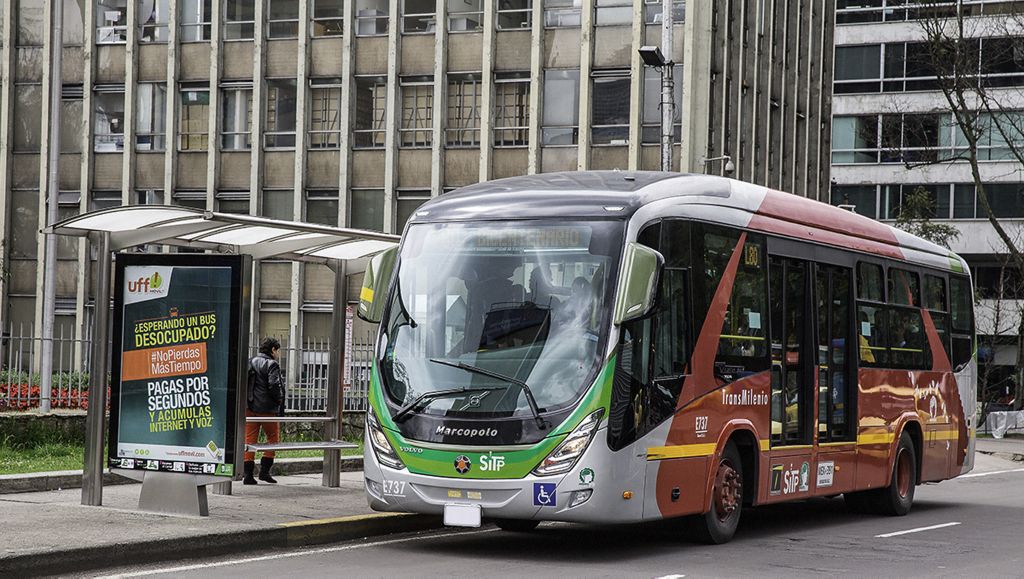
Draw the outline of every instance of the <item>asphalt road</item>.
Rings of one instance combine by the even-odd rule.
[[[450,529],[314,548],[106,571],[124,577],[375,577],[647,577],[818,577],[823,576],[886,577],[956,577],[969,576],[1024,577],[1024,465],[978,454],[975,471],[970,476],[918,488],[913,511],[903,518],[848,514],[841,499],[818,499],[745,511],[736,539],[722,547],[686,543],[674,522],[617,527],[545,524],[529,534],[506,533],[491,527],[462,531]]]

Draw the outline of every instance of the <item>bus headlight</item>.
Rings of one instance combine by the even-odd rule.
[[[569,471],[586,449],[597,430],[604,412],[603,407],[586,417],[533,471],[534,475],[543,476],[562,474]]]
[[[370,442],[377,460],[382,464],[393,469],[405,469],[404,465],[390,444],[373,410],[371,408],[367,413],[366,421]]]

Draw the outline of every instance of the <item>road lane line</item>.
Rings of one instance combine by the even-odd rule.
[[[284,553],[214,562],[159,568],[112,575],[102,576],[98,579],[118,579],[179,572],[280,559],[337,552],[351,550],[431,539],[480,534],[497,531],[500,529],[486,529],[478,531],[466,531],[392,539],[359,544],[288,552]]]
[[[887,538],[902,535],[920,532],[942,528],[960,525],[960,522],[951,522],[947,523],[917,528],[901,531],[877,535],[874,538]]]
[[[971,478],[978,477],[1001,474],[1012,473],[1024,472],[1024,468],[1019,469],[1001,470],[988,472],[972,473],[959,476],[955,478]]]

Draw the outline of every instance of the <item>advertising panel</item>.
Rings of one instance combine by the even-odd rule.
[[[245,358],[241,343],[243,257],[194,254],[168,255],[118,254],[116,263],[109,460],[110,468],[150,470],[231,477],[235,472],[237,433],[239,360]]]

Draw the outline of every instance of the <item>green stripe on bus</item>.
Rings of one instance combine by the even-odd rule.
[[[952,271],[959,273],[964,273],[965,271],[962,263],[959,257],[952,254],[949,257]]]

